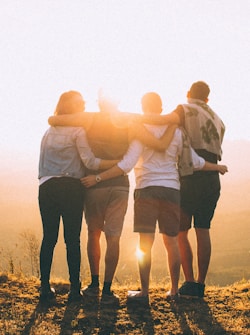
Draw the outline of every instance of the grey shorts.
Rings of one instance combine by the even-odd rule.
[[[108,236],[120,236],[122,232],[125,214],[126,214],[128,203],[129,188],[122,186],[114,186],[110,187],[96,188],[86,190],[85,201],[85,216],[87,225],[89,231],[93,231],[97,229],[102,230]]]
[[[134,195],[134,232],[149,233],[154,233],[156,228],[157,220],[159,227],[159,232],[171,236],[175,236],[179,233],[180,215],[180,192],[176,189],[158,186],[145,187],[147,188],[139,189],[135,190]]]

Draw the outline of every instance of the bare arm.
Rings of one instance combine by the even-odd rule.
[[[143,123],[153,124],[158,125],[171,124],[175,124],[179,125],[180,123],[180,119],[178,114],[173,111],[174,112],[168,113],[170,114],[160,115],[150,114],[138,115],[135,119]]]
[[[81,112],[79,113],[72,114],[68,114],[53,116],[49,117],[48,122],[51,126],[72,126],[83,127],[86,129],[88,129],[92,122],[92,119],[93,113]]]
[[[130,171],[132,170],[139,158],[143,150],[143,144],[138,141],[133,141],[129,146],[128,150],[118,164],[114,166],[110,169],[102,172],[98,175],[100,176],[102,181],[109,179],[126,174]],[[81,181],[85,186],[85,187],[89,187],[93,186],[97,183],[96,179],[96,175],[89,175],[89,176],[82,178]]]
[[[105,170],[110,168],[117,164],[120,160],[106,160],[102,159],[100,163],[99,168],[101,170]]]
[[[228,169],[226,165],[224,165],[212,163],[205,161],[205,165],[203,166],[202,170],[207,171],[217,171],[221,174],[224,175],[227,171],[228,173]]]
[[[116,165],[112,167],[112,168],[102,172],[99,175],[102,181],[116,177],[124,174],[124,171],[121,169]],[[81,179],[82,184],[86,187],[88,188],[95,185],[97,183],[96,179],[96,175],[90,175]]]
[[[133,123],[129,129],[129,137],[130,141],[135,138],[141,142],[145,145],[158,151],[165,151],[168,147],[172,140],[175,131],[177,127],[177,125],[173,125],[169,126],[163,135],[160,139],[157,138],[153,135],[142,125]]]

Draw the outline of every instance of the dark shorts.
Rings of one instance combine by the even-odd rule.
[[[159,232],[171,236],[175,236],[179,233],[180,215],[180,194],[179,190],[174,189],[165,187],[157,186],[145,187],[147,188],[139,189],[135,190],[134,195],[134,232],[147,233],[154,233],[156,228],[157,220],[159,227]]]
[[[181,218],[180,231],[185,231],[191,228],[192,218],[193,220],[193,224],[195,228],[200,228],[209,229],[211,225],[211,221],[213,217],[217,202],[220,196],[220,181],[218,173],[208,173],[204,172],[202,173],[194,174],[193,176],[187,177],[181,179]]]

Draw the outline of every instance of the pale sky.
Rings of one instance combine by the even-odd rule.
[[[41,136],[47,128],[47,117],[52,114],[61,93],[70,89],[79,90],[87,101],[86,110],[97,110],[96,102],[98,90],[102,88],[107,94],[118,100],[120,109],[126,111],[140,111],[140,98],[146,91],[156,91],[162,96],[165,113],[169,112],[179,104],[186,102],[186,93],[193,81],[202,80],[207,82],[211,89],[209,105],[221,116],[227,128],[225,138],[231,140],[250,140],[250,109],[248,99],[250,92],[250,0],[69,0],[0,0],[0,87],[1,121],[0,142],[2,155],[13,155],[17,152],[25,155],[25,160],[38,159]]]

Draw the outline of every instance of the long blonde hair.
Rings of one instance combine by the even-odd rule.
[[[65,92],[61,95],[58,102],[55,110],[54,115],[71,114],[81,112],[83,112],[85,108],[85,102],[83,99],[82,95],[77,91],[70,90],[72,91]]]

